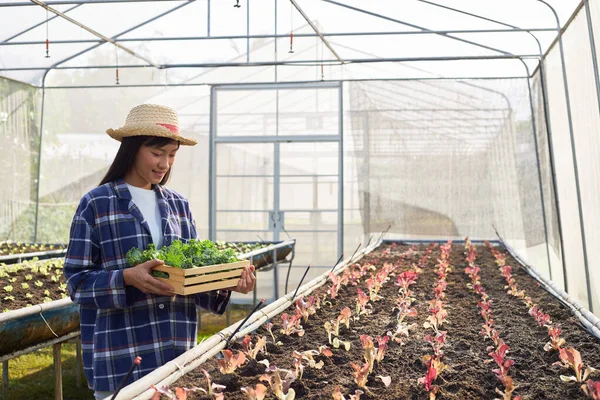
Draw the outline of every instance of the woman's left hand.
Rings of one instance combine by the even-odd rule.
[[[235,287],[228,288],[228,290],[234,291],[239,293],[246,294],[252,291],[255,287],[256,279],[254,274],[255,268],[252,264],[251,266],[246,266],[242,272],[240,279]]]

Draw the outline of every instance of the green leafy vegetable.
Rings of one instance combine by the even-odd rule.
[[[134,266],[155,259],[163,260],[166,265],[178,268],[185,269],[194,267],[230,263],[238,261],[235,250],[231,248],[220,250],[215,243],[209,240],[191,240],[186,243],[176,239],[170,246],[166,246],[157,250],[154,244],[150,244],[147,249],[143,251],[137,248],[132,248],[126,255],[126,259],[129,265]],[[169,277],[165,273],[158,271],[153,271],[153,276],[162,277]]]

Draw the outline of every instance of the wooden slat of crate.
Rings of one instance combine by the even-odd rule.
[[[240,278],[237,277],[235,278],[221,281],[196,284],[193,284],[188,286],[183,284],[183,282],[164,278],[157,278],[173,287],[175,293],[181,295],[188,295],[192,294],[205,292],[213,290],[224,289],[235,286]]]
[[[220,271],[232,270],[237,269],[242,269],[249,264],[249,260],[244,260],[238,262],[208,266],[197,267],[186,269],[176,268],[164,265],[155,267],[152,270],[165,272],[170,275],[183,276],[199,275],[211,272]]]
[[[199,267],[187,269],[182,269],[166,266],[155,267],[154,270],[169,273],[169,278],[156,278],[170,285],[174,288],[175,293],[182,295],[186,295],[231,287],[236,285],[245,266],[249,265],[249,261],[246,260],[238,262],[204,267]],[[233,279],[222,280],[220,279],[231,278]],[[216,271],[223,271],[218,273],[213,273]]]

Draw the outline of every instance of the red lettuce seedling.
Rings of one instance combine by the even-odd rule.
[[[417,324],[414,323],[409,325],[403,323],[399,323],[396,327],[396,331],[392,333],[391,331],[386,332],[388,336],[390,336],[393,341],[401,345],[403,344],[403,341],[402,336],[409,337],[409,330],[417,327]]]
[[[586,382],[586,384],[581,386],[581,388],[588,397],[593,400],[600,400],[600,382],[596,381],[592,381],[591,379]]]
[[[263,351],[265,347],[266,343],[266,337],[263,336],[258,338],[254,346],[251,341],[251,335],[246,335],[242,342],[242,346],[244,354],[250,359],[255,359],[259,352]]]
[[[274,323],[270,322],[266,324],[265,327],[271,336],[274,344],[279,345],[277,344],[281,344],[281,342],[277,342],[272,331],[273,325],[273,324]]]
[[[409,292],[409,286],[415,283],[419,277],[418,273],[411,271],[406,271],[398,275],[397,281],[396,285],[401,287],[403,289],[404,293],[408,294]]]
[[[512,397],[512,393],[513,393],[516,387],[511,377],[507,376],[506,378],[505,376],[503,383],[505,390],[503,391],[499,390],[501,389],[496,388],[496,392],[501,395],[502,395],[502,399],[500,400],[522,400],[521,396]],[[500,399],[495,399],[498,400]]]
[[[216,400],[217,399],[223,399],[224,397],[223,393],[219,393],[226,388],[226,386],[217,384],[212,382],[209,374],[206,370],[202,369],[202,371],[205,376],[207,380],[207,391],[204,391],[210,396],[214,396]]]
[[[341,286],[340,284],[341,278],[332,273],[329,273],[328,276],[332,283],[332,284],[328,291],[327,291],[332,299],[335,299]]]
[[[301,380],[303,375],[304,367],[302,363],[303,357],[304,359],[303,354],[297,351],[294,351],[293,354],[294,364],[293,362],[294,367],[295,377],[296,380]]]
[[[430,303],[429,313],[433,314],[429,316],[423,326],[426,329],[431,328],[437,333],[440,327],[446,322],[447,312],[443,308],[443,303],[439,300],[432,300]]]
[[[262,384],[258,383],[255,388],[249,387],[251,386],[246,387],[242,387],[241,390],[247,396],[247,400],[262,400],[265,398],[267,390],[266,386]]]
[[[299,336],[304,336],[304,331],[302,326],[300,323],[301,316],[298,315],[290,316],[286,313],[281,315],[282,323],[282,327],[280,331],[283,334],[289,336],[295,333]]]
[[[347,329],[349,329],[350,325],[351,310],[347,307],[344,307],[346,308],[342,309],[340,314],[337,319],[338,325],[342,323],[344,323]],[[338,329],[339,331],[339,326]]]
[[[360,340],[362,344],[364,351],[364,356],[365,362],[369,364],[369,373],[371,373],[373,369],[373,366],[375,358],[375,352],[374,343],[372,339],[369,335],[364,335],[360,335]]]
[[[390,336],[386,335],[382,337],[378,335],[376,339],[378,343],[378,346],[375,359],[378,363],[382,361],[384,357],[385,352],[388,346],[387,344],[390,339]]]
[[[332,335],[335,335],[336,333],[336,329],[332,323],[328,321],[326,323],[325,321],[324,327],[328,335],[329,343],[332,344]]]
[[[367,308],[368,302],[370,297],[359,288],[356,290],[358,291],[357,298],[356,311],[356,315],[355,319],[358,320],[362,314],[369,314],[370,312]]]
[[[549,315],[548,314],[544,314],[540,308],[539,310],[537,306],[534,306],[529,310],[529,314],[534,317],[540,326],[546,327],[553,323],[552,322]]]
[[[551,351],[552,349],[560,351],[561,347],[566,343],[564,338],[559,337],[562,331],[558,325],[551,326],[553,327],[548,327],[548,333],[551,340],[545,344],[544,349],[546,351]]]
[[[366,389],[366,385],[369,373],[369,364],[368,362],[362,365],[362,367],[358,364],[351,362],[350,364],[354,371],[353,374],[355,382],[358,387]]]
[[[502,342],[494,352],[490,352],[489,354],[499,367],[499,368],[493,370],[499,380],[504,383],[505,378],[508,377],[508,371],[510,367],[514,364],[514,360],[509,360],[505,359],[506,353],[509,349],[509,346]]]
[[[234,372],[240,366],[246,361],[245,355],[240,351],[238,351],[238,355],[234,356],[232,350],[221,350],[221,354],[225,358],[217,360],[220,372],[223,374],[230,374]]]
[[[429,356],[425,356],[423,361],[426,361],[427,368],[427,372],[425,376],[418,379],[419,383],[423,384],[426,391],[429,392],[430,400],[435,400],[438,389],[437,387],[433,386],[433,383],[437,377],[444,367],[444,365],[438,360]]]
[[[346,399],[341,392],[341,387],[337,386],[332,394],[334,400],[346,400]],[[365,393],[364,392],[360,390],[357,389],[354,395],[349,395],[349,400],[360,400],[361,395]]]
[[[443,354],[443,351],[441,350],[445,343],[446,335],[447,331],[439,331],[441,332],[437,332],[436,337],[434,338],[430,335],[426,335],[425,337],[425,341],[431,344],[433,348],[435,357],[440,359]]]
[[[333,354],[331,350],[328,346],[324,345],[321,346],[320,345],[318,349],[319,355],[323,355],[327,357],[329,357],[333,356]]]
[[[560,377],[563,381],[568,382],[572,381],[581,382],[585,381],[591,373],[595,371],[595,369],[590,367],[585,368],[585,367],[582,361],[580,353],[575,349],[571,347],[561,348],[559,351],[559,355],[560,361],[553,364],[554,365],[562,365],[563,367],[570,368],[575,372],[575,376],[567,376],[561,375]]]
[[[273,391],[278,400],[295,400],[295,390],[289,387],[295,379],[293,374],[290,370],[278,369],[276,366],[272,366],[267,369],[267,374],[262,375],[259,380],[267,382]],[[280,375],[283,374],[283,379]]]

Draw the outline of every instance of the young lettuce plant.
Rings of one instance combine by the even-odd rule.
[[[309,317],[315,313],[320,307],[319,300],[316,296],[311,296],[305,301],[303,297],[299,298],[296,302],[296,313],[302,316],[304,322],[307,322]]]
[[[255,388],[249,387],[251,386],[241,388],[242,393],[246,394],[247,400],[262,400],[265,398],[267,391],[267,387],[260,383],[259,383],[257,384],[256,384]]]
[[[350,351],[351,346],[351,342],[349,341],[345,341],[339,340],[337,337],[333,339],[333,344],[334,348],[339,348],[343,345],[346,351]]]
[[[350,319],[352,314],[350,308],[346,307],[342,309],[340,314],[337,319],[338,329],[339,331],[339,325],[343,323],[346,327],[348,330],[350,327]]]
[[[387,343],[389,342],[390,338],[390,336],[386,335],[382,337],[378,335],[376,339],[378,343],[378,345],[376,353],[375,360],[379,363],[383,360],[385,352],[386,351],[388,347]]]
[[[369,373],[373,372],[373,367],[375,359],[375,350],[373,341],[371,337],[363,334],[364,335],[360,335],[360,340],[362,344],[364,351],[364,357],[365,361],[369,366]]]
[[[223,374],[229,374],[234,373],[237,368],[243,364],[246,360],[245,355],[239,350],[237,356],[234,356],[232,351],[228,350],[221,350],[221,354],[223,355],[223,359],[217,360],[220,372]]]
[[[266,344],[266,337],[262,336],[263,337],[258,337],[256,343],[252,344],[250,335],[245,335],[244,340],[243,338],[242,345],[243,351],[247,358],[250,359],[255,360],[259,352],[263,352],[265,348]]]
[[[355,320],[359,320],[361,315],[366,315],[370,314],[371,311],[366,307],[371,305],[367,303],[369,302],[369,296],[365,293],[359,288],[357,289],[358,295],[357,293],[356,308],[356,313]]]
[[[558,325],[548,327],[548,333],[551,340],[545,344],[544,349],[546,351],[556,350],[559,351],[566,343],[565,339],[561,338],[560,335],[562,331]]]
[[[418,379],[419,383],[423,384],[424,388],[429,394],[429,400],[435,400],[438,391],[438,387],[433,385],[433,383],[437,377],[443,370],[445,366],[440,360],[434,357],[429,356],[425,356],[423,359],[427,366],[427,372],[425,376]]]
[[[283,334],[290,336],[293,334],[297,334],[299,336],[304,336],[304,329],[300,324],[301,316],[298,315],[290,316],[286,313],[281,315],[282,323],[282,327],[280,331]]]
[[[572,347],[566,347],[559,350],[559,361],[553,364],[562,366],[566,368],[571,368],[574,372],[576,376],[567,376],[561,375],[560,379],[566,382],[574,381],[582,383],[588,378],[590,374],[596,371],[595,369],[589,366],[586,368],[581,358],[581,353]]]
[[[341,389],[338,385],[332,394],[334,400],[346,400],[345,396],[341,393]],[[363,391],[356,389],[354,395],[349,395],[349,399],[348,400],[360,400],[361,396],[365,393]]]
[[[581,386],[581,388],[588,397],[593,400],[600,400],[600,382],[596,381],[592,381],[591,379],[586,382],[586,384]]]
[[[369,373],[369,369],[370,367],[368,362],[364,363],[362,366],[353,362],[349,363],[354,371],[353,374],[354,380],[358,387],[362,388],[368,391],[366,385]]]
[[[293,374],[290,370],[278,369],[276,366],[272,366],[267,369],[268,373],[261,376],[259,380],[267,382],[273,391],[278,400],[295,400],[295,390],[289,387],[295,379]],[[283,379],[281,376],[283,373]]]
[[[202,390],[210,396],[215,397],[215,400],[223,400],[224,398],[224,393],[220,393],[226,388],[226,386],[217,384],[213,382],[212,381],[210,376],[208,372],[204,369],[202,369],[202,371],[206,378],[207,382],[207,389],[206,391]]]

